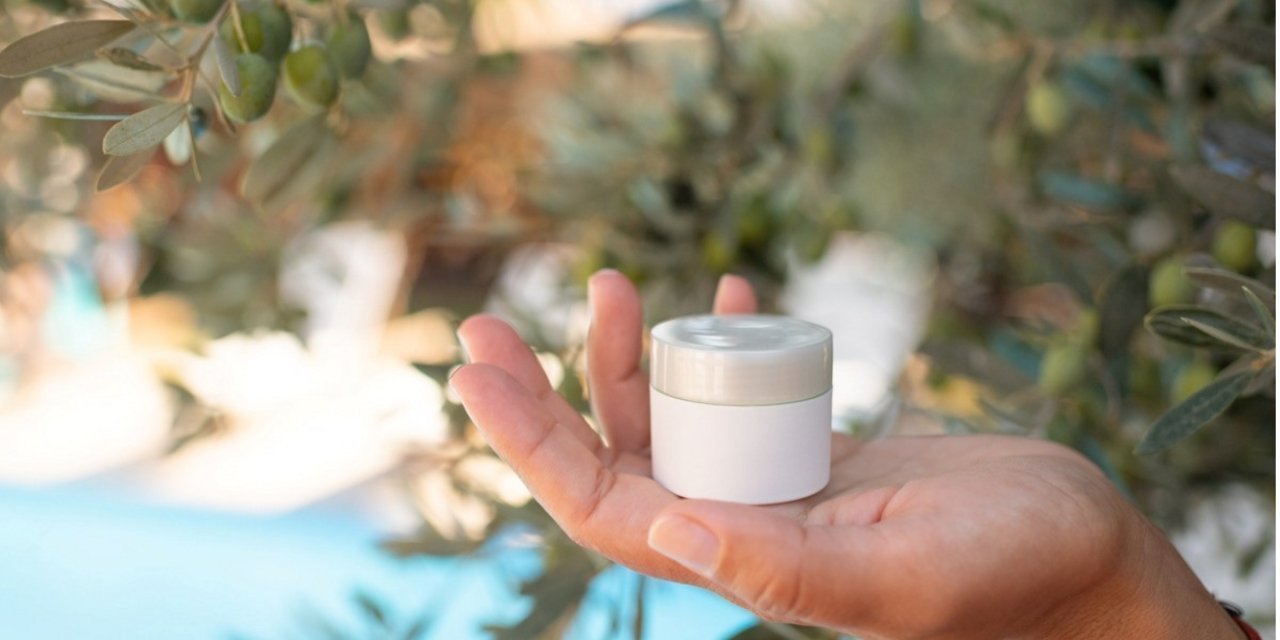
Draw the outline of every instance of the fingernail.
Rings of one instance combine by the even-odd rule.
[[[458,342],[460,353],[461,351],[461,361],[465,364],[470,364],[472,361],[470,354],[470,349],[469,349],[465,338],[461,331],[455,333]]]
[[[673,515],[660,517],[649,529],[648,543],[651,548],[694,572],[707,577],[711,577],[718,557],[720,544],[718,538],[709,529],[686,517]]]
[[[606,274],[619,274],[617,270],[610,268],[604,268],[596,271],[588,278],[587,284],[589,296],[594,297],[594,290],[596,286],[596,283],[600,277]]]

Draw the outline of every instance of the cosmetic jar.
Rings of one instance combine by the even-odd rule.
[[[651,450],[654,480],[678,496],[753,504],[779,503],[807,497],[826,487],[830,472],[832,351],[832,334],[826,328],[791,317],[771,315],[700,315],[675,318],[655,326],[651,334]]]

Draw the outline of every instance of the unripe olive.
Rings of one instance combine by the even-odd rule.
[[[1244,272],[1253,267],[1257,259],[1257,232],[1253,227],[1237,221],[1227,221],[1218,227],[1214,235],[1212,243],[1212,254],[1218,262],[1229,268],[1238,272]]]
[[[371,56],[371,45],[367,28],[361,17],[352,15],[347,22],[335,25],[328,38],[327,47],[329,54],[344,78],[358,78],[363,74]]]
[[[1128,381],[1131,394],[1140,397],[1152,397],[1157,398],[1162,395],[1160,373],[1158,365],[1150,359],[1140,357],[1134,361],[1129,370]]]
[[[276,89],[276,74],[274,66],[259,54],[245,53],[236,56],[236,64],[241,86],[240,96],[233,95],[225,83],[219,83],[218,90],[219,101],[224,113],[235,122],[244,123],[257,119],[269,110],[273,102]]]
[[[1042,358],[1038,382],[1039,388],[1047,394],[1055,396],[1064,394],[1079,384],[1085,377],[1087,366],[1087,353],[1082,347],[1069,343],[1052,345]]]
[[[223,4],[223,0],[169,0],[171,9],[176,17],[188,23],[199,24],[206,23],[216,14]]]
[[[292,20],[284,8],[272,3],[246,4],[240,6],[239,11],[241,19],[240,23],[244,36],[243,47],[233,19],[224,20],[221,26],[221,35],[233,51],[239,53],[256,53],[271,61],[279,61],[288,50],[292,39]]]
[[[889,23],[889,42],[894,52],[899,55],[911,55],[918,52],[920,44],[920,19],[907,12],[901,12]]]
[[[737,219],[737,234],[744,245],[757,246],[764,244],[768,239],[772,225],[769,212],[763,202],[756,201],[741,211]]]
[[[731,239],[720,233],[709,233],[704,238],[702,245],[702,259],[705,266],[713,272],[722,272],[730,268],[736,260],[737,254],[737,246]]]
[[[1185,273],[1185,266],[1180,257],[1167,257],[1158,262],[1153,269],[1149,282],[1149,301],[1152,307],[1185,303],[1192,301],[1195,293],[1195,287]]]
[[[1175,378],[1171,392],[1171,401],[1175,404],[1180,404],[1212,382],[1217,377],[1217,371],[1207,363],[1199,361],[1195,361],[1183,368]]]
[[[337,95],[338,87],[338,72],[326,51],[318,45],[309,45],[289,53],[285,58],[282,66],[285,87],[293,98],[304,106],[316,110],[323,110],[333,103]]]
[[[1027,116],[1033,128],[1038,132],[1047,136],[1055,135],[1064,129],[1070,116],[1071,108],[1070,101],[1067,95],[1056,83],[1048,82],[1039,82],[1029,88],[1026,100]]]
[[[1069,332],[1070,339],[1077,344],[1082,345],[1089,345],[1093,343],[1097,340],[1100,326],[1100,317],[1095,309],[1087,308],[1081,310]]]

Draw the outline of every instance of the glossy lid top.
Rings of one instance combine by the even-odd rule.
[[[832,356],[832,333],[824,327],[791,317],[771,315],[698,315],[672,319],[653,327],[650,364],[651,384],[657,390],[670,396],[697,402],[737,405],[761,405],[794,402],[819,396],[831,388]]]

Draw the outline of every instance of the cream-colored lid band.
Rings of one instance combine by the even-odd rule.
[[[832,387],[832,333],[824,327],[790,317],[771,315],[698,315],[672,319],[653,327],[650,366],[652,387],[666,395],[696,402],[733,405],[764,405],[794,402],[820,396]]]

